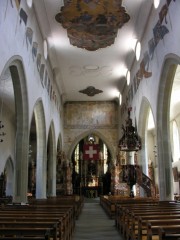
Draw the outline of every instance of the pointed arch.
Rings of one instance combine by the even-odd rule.
[[[157,141],[158,153],[159,175],[159,184],[160,200],[173,200],[173,193],[172,188],[173,190],[172,182],[173,184],[172,169],[172,156],[171,152],[170,133],[170,129],[169,125],[170,119],[170,102],[173,82],[177,66],[177,64],[180,64],[180,58],[177,56],[172,54],[167,56],[162,66],[162,70],[161,74],[158,94],[157,111],[156,115],[158,120],[157,123]]]
[[[61,151],[62,149],[62,137],[61,132],[58,137],[57,144],[57,151]]]
[[[158,182],[157,165],[154,150],[155,150],[155,146],[157,142],[156,135],[156,126],[154,123],[154,128],[150,130],[148,129],[149,117],[151,112],[152,116],[153,124],[154,122],[154,114],[150,104],[147,98],[143,97],[141,102],[138,126],[139,126],[138,132],[141,137],[141,140],[142,148],[140,152],[140,161],[139,163],[142,167],[143,173],[149,177],[155,182],[158,191]],[[154,172],[153,179],[149,174],[149,165],[153,163],[153,168]],[[140,189],[142,195],[146,194],[145,193],[143,189]]]
[[[14,187],[13,189],[14,182],[13,179],[14,181],[14,166],[11,156],[9,156],[6,162],[4,170],[5,171],[6,179],[6,196],[13,196],[13,191]]]
[[[47,153],[47,195],[50,196],[55,196],[56,194],[56,150],[55,137],[55,133],[54,122],[52,121],[50,125],[48,136]]]
[[[116,145],[115,147],[113,146],[112,145],[105,136],[98,131],[96,130],[92,130],[84,132],[78,136],[77,137],[71,145],[71,146],[68,153],[68,159],[71,159],[71,157],[73,153],[75,147],[79,142],[81,140],[91,134],[96,135],[106,144],[109,150],[111,157],[111,158],[113,162],[116,158]]]
[[[36,198],[46,198],[46,181],[47,161],[46,142],[46,129],[45,120],[44,107],[41,99],[38,99],[34,107],[34,113],[36,126],[37,136],[37,152],[36,157],[37,161],[36,170]]]
[[[148,121],[149,111],[152,111],[151,105],[146,97],[143,97],[142,100],[140,108],[140,111],[138,125],[139,127],[138,132],[141,137],[142,145],[141,154],[140,158],[143,169],[143,170],[146,174],[147,171],[147,167],[148,163],[146,150],[147,148],[147,140],[146,142],[147,136],[147,129]],[[153,115],[153,112],[152,113]]]
[[[28,172],[28,105],[27,90],[25,72],[23,63],[21,57],[17,56],[13,56],[13,57],[9,59],[4,68],[1,74],[4,74],[7,70],[9,68],[13,85],[14,94],[16,122],[15,123],[16,140],[15,143],[15,164],[16,168],[14,170],[14,189],[13,202],[27,202],[27,186],[28,178],[27,180]]]

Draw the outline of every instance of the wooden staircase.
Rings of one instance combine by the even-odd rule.
[[[122,181],[128,183],[126,184],[130,186],[130,191],[132,191],[132,189],[133,185],[137,184],[141,187],[143,188],[146,193],[147,197],[156,197],[156,189],[154,181],[149,177],[142,172],[142,168],[138,165],[133,165],[129,164],[127,165],[123,165],[122,172],[123,170],[123,174]]]
[[[142,172],[141,168],[139,166],[136,168],[137,180],[136,178],[136,183],[144,189],[147,195],[147,197],[156,197],[156,190],[154,182],[146,175]]]

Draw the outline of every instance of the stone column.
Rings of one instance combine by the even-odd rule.
[[[65,176],[64,180],[65,194],[67,195],[71,195],[73,194],[72,183],[72,169],[71,165],[69,161],[65,161],[67,162],[64,162],[64,166]]]
[[[157,160],[158,166],[159,186],[159,190],[160,200],[164,201],[165,200],[172,200],[174,199],[173,192],[173,185],[172,166],[172,160],[170,144],[170,139],[168,136],[166,129],[162,129],[159,127],[157,131]]]

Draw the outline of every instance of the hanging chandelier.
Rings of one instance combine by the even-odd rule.
[[[118,147],[120,148],[120,151],[124,151],[129,152],[141,150],[141,140],[139,136],[138,135],[136,127],[135,128],[132,124],[132,119],[130,118],[130,114],[131,108],[129,108],[128,111],[128,117],[126,121],[126,126],[122,125],[123,135],[119,141]]]
[[[100,48],[104,48],[113,44],[117,35],[118,31],[125,23],[129,21],[130,17],[126,12],[125,8],[122,5],[122,0],[112,1],[108,0],[69,0],[71,1],[64,0],[64,6],[60,8],[60,12],[55,16],[56,21],[61,24],[63,28],[67,29],[67,35],[70,41],[71,45],[91,51],[94,51]]]

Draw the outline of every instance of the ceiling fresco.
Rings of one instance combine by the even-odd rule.
[[[114,44],[118,31],[122,26],[130,20],[130,17],[122,5],[122,0],[115,0],[111,1],[105,0],[71,0],[69,1],[64,1],[64,6],[62,6],[59,13],[55,17],[56,21],[60,23],[67,31],[67,35],[69,39],[71,45],[91,51],[94,51],[101,48],[105,48],[110,45]]]

